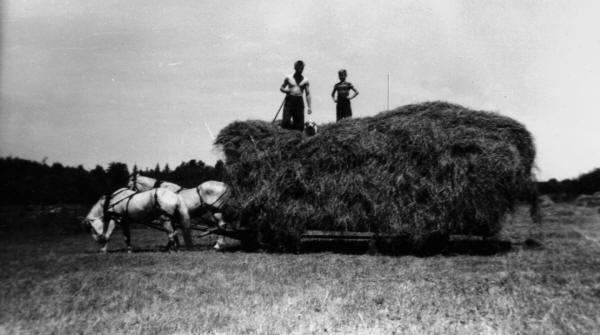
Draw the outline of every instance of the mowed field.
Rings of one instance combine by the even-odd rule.
[[[0,334],[38,333],[43,334],[499,334],[600,334],[600,216],[596,209],[560,204],[545,208],[542,226],[533,225],[527,216],[527,208],[520,208],[508,218],[499,242],[454,240],[443,253],[427,257],[351,254],[332,251],[291,254],[250,253],[240,251],[218,252],[210,250],[208,240],[198,241],[202,246],[194,251],[167,253],[156,250],[167,241],[163,233],[144,229],[133,230],[132,234],[137,250],[131,254],[124,253],[120,230],[114,234],[109,254],[97,254],[97,247],[87,235],[60,237],[21,237],[2,233],[0,244]]]

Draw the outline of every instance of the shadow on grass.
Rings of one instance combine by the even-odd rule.
[[[482,256],[501,255],[513,251],[523,249],[535,250],[544,248],[541,243],[532,239],[528,239],[523,242],[514,242],[494,239],[462,238],[443,242],[437,241],[434,245],[430,244],[417,247],[398,244],[391,248],[389,243],[385,244],[363,241],[319,241],[303,242],[298,253],[304,254],[329,252],[352,255],[370,254],[374,255],[378,254],[395,256],[410,255],[425,257],[440,255],[449,256],[469,255]],[[163,245],[159,245],[133,248],[133,253],[155,253],[211,252],[215,251],[212,245],[201,244],[190,248],[182,247],[176,250],[170,249]],[[262,250],[249,250],[237,242],[223,247],[219,252],[231,253],[238,252],[262,252]],[[107,253],[128,253],[126,248],[110,249]],[[98,253],[98,251],[87,251],[88,254]]]
[[[460,240],[456,241],[450,241],[445,249],[440,253],[447,256],[458,255],[479,255],[483,256],[504,254],[519,247],[509,241],[495,240]]]
[[[133,247],[131,253],[176,253],[191,252],[210,251],[214,249],[210,246],[202,245],[195,245],[191,248],[187,247],[181,247],[177,249],[168,248],[163,245],[154,245],[156,246]],[[109,254],[128,253],[128,249],[124,246],[123,248],[111,249],[106,252]],[[102,253],[98,250],[94,251],[89,250],[82,253],[89,254],[95,254]]]
[[[412,255],[424,257],[439,255],[449,256],[460,255],[487,256],[504,254],[513,251],[521,249],[529,249],[533,250],[543,248],[542,244],[536,240],[528,239],[523,242],[515,242],[493,239],[458,239],[449,241],[439,242],[433,245],[424,245],[416,248],[408,245],[392,247],[389,245],[374,245],[374,243],[364,242],[345,242],[341,241],[327,242],[311,242],[302,244],[301,253],[334,252],[344,254],[373,254],[394,255],[398,256],[405,255]]]
[[[355,255],[369,254],[374,255],[378,254],[395,256],[410,255],[414,255],[423,257],[439,255],[451,256],[456,255],[497,255],[506,253],[521,248],[521,243],[514,244],[508,241],[503,241],[462,240],[458,241],[451,241],[444,245],[440,245],[417,250],[405,247],[395,248],[383,247],[381,246],[377,247],[372,243],[365,241],[358,242],[338,241],[333,241],[303,242],[298,253],[303,254],[330,252],[342,254]],[[248,251],[240,246],[222,248],[221,252],[233,252]]]

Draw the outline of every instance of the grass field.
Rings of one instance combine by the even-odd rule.
[[[600,334],[600,216],[595,209],[562,205],[546,208],[542,227],[531,225],[524,207],[508,218],[500,242],[455,240],[445,253],[429,257],[370,255],[356,255],[331,252],[284,254],[221,252],[206,250],[170,253],[154,251],[166,241],[163,233],[141,229],[131,232],[138,251],[130,255],[124,252],[120,232],[115,233],[110,254],[97,254],[97,247],[87,235],[60,237],[28,237],[3,234],[0,240],[0,333],[87,334]],[[525,241],[532,237],[542,242],[541,247]]]

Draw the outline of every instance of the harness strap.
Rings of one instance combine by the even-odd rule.
[[[106,198],[103,207],[103,229],[102,234],[105,235],[108,229],[108,225],[110,220],[110,208],[115,206],[117,204],[114,204],[111,207],[110,200],[117,195],[127,190],[128,189],[122,189],[121,191],[115,192],[111,194],[110,193],[105,196]]]
[[[127,188],[124,188],[120,190],[119,191],[112,194],[111,197],[113,197],[119,194],[128,190]]]
[[[117,218],[119,221],[127,217],[129,203],[134,195],[138,194],[140,192],[136,192],[110,205],[110,200],[119,194],[127,190],[128,189],[124,189],[109,195],[105,201],[103,211],[103,236],[107,231],[109,222],[111,218]],[[127,200],[125,215],[117,213],[113,211],[109,211],[112,209],[118,204],[126,200]]]
[[[109,205],[110,199],[122,192],[118,192],[107,196],[107,199],[104,205],[105,209],[103,215],[103,235],[105,235],[108,229],[108,223],[111,218],[118,220],[118,223],[125,219],[129,219],[129,205],[132,199],[135,195],[140,194],[140,192],[136,192],[112,204]],[[157,227],[151,224],[144,222],[146,218],[150,217],[158,212],[172,219],[173,215],[162,209],[159,202],[158,197],[158,188],[156,188],[153,197],[154,202],[152,206],[152,211],[148,213],[144,218],[136,221],[152,228],[155,228],[163,231],[167,231],[161,227]],[[127,201],[125,206],[125,210],[124,214],[115,212],[110,210],[123,201]]]
[[[216,202],[217,203],[229,195],[231,192],[229,187],[227,187],[225,192],[224,192],[211,204],[210,204],[203,202],[201,195],[200,197],[200,192],[199,185],[196,189],[198,195],[201,202],[200,206],[205,208],[210,211],[214,211],[217,212],[222,206],[222,202],[219,206],[215,206]]]
[[[112,194],[108,193],[110,194],[106,194],[105,199],[105,201],[103,205],[103,215],[102,219],[103,225],[102,235],[105,235],[108,229],[108,224],[110,220],[108,217],[110,203],[111,197],[112,199]]]
[[[129,211],[129,206],[130,202],[133,197],[133,195],[129,197],[128,196],[125,208],[125,215],[122,215],[121,219],[127,219]]]
[[[218,202],[222,199],[223,199],[230,194],[230,190],[229,187],[227,187],[225,192],[222,193],[210,206],[215,207],[214,204]],[[216,208],[220,208],[220,205],[219,207]]]
[[[200,188],[198,185],[195,189],[197,194],[199,198],[200,204],[200,206],[204,206],[205,204],[201,196],[200,192]]]
[[[155,189],[154,198],[154,209],[157,209],[159,207],[158,204],[158,199],[157,197],[158,189]]]
[[[157,197],[158,189],[156,189],[154,195],[154,201],[153,210],[155,213],[157,212],[170,218],[171,219],[173,219],[173,215],[162,209],[158,200],[158,195]]]
[[[137,184],[137,177],[138,173],[134,173],[132,176],[132,178],[133,188],[131,188],[135,191],[138,191]]]

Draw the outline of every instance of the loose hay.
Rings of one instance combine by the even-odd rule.
[[[230,184],[236,189],[235,197],[242,209],[240,224],[255,232],[254,243],[274,250],[297,251],[302,232],[310,229],[377,233],[393,249],[408,249],[421,246],[433,236],[456,234],[491,236],[499,232],[504,214],[513,209],[519,195],[531,186],[535,149],[531,135],[520,123],[495,113],[469,110],[461,106],[442,102],[430,102],[405,106],[370,117],[352,119],[320,126],[318,134],[311,137],[261,121],[234,122],[221,131],[215,142],[224,151]]]

